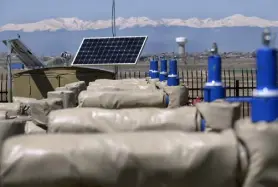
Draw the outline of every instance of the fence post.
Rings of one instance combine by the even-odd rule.
[[[239,97],[239,80],[236,80],[235,85],[235,96],[238,97]]]

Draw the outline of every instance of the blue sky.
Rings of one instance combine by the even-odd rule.
[[[116,16],[128,17],[135,16],[146,16],[154,19],[163,18],[188,18],[192,17],[205,18],[209,17],[214,18],[221,18],[239,13],[248,16],[256,16],[272,20],[278,20],[278,16],[277,12],[278,6],[278,0],[116,0]],[[108,19],[111,17],[111,6],[112,0],[1,0],[0,5],[0,26],[9,23],[22,23],[38,21],[43,19],[61,17],[76,17],[87,20]]]

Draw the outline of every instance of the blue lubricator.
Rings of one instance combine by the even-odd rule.
[[[169,71],[167,85],[170,86],[178,86],[179,84],[177,69],[177,60],[171,60],[169,63]]]
[[[204,101],[207,102],[211,102],[215,100],[225,98],[225,89],[223,86],[221,79],[221,73],[222,69],[221,64],[221,57],[215,53],[208,58],[208,81],[205,85],[204,92]]]
[[[252,117],[252,121],[255,123],[261,121],[272,122],[278,119],[278,95],[277,82],[276,84],[277,78],[277,50],[273,48],[267,47],[269,46],[265,46],[257,50],[257,62],[256,60],[257,66],[257,88],[253,94],[253,99],[251,103],[252,107],[252,112],[251,110]]]
[[[155,79],[159,78],[158,63],[158,61],[157,60],[153,60],[150,62],[150,66],[149,75],[151,79]]]
[[[159,80],[160,82],[165,81],[166,81],[168,76],[167,67],[167,60],[163,59],[164,60],[161,60],[160,72],[159,76]]]

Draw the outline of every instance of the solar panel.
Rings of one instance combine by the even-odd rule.
[[[147,36],[127,36],[123,37],[110,37],[88,38],[84,38],[82,42],[72,63],[72,65],[117,65],[136,64],[137,61],[144,47],[145,43],[147,39]]]
[[[14,39],[10,40],[4,40],[3,42],[7,47],[7,42],[9,42],[11,46],[12,50],[12,52],[16,54],[18,58],[22,61],[27,68],[33,68],[44,67],[45,65],[39,60],[37,56],[34,55],[31,51],[21,40],[17,39]]]

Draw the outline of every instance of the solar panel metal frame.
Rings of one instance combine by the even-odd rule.
[[[26,67],[30,69],[31,68],[38,68],[46,66],[39,60],[39,59],[31,50],[30,48],[19,39],[13,39],[9,40],[5,40],[1,41],[7,46],[8,46],[8,41],[10,44],[11,49],[12,47],[12,53],[16,55],[19,59]]]
[[[123,65],[135,65],[137,62],[145,46],[147,39],[148,41],[148,36],[144,35],[145,36],[123,36],[107,37],[87,37],[83,38],[83,39],[81,43],[73,60],[71,66],[100,66]],[[134,63],[109,63],[93,64],[74,64],[74,63],[76,59],[84,41],[84,40],[89,39],[109,39],[112,38],[145,38],[145,39],[138,54],[136,59]]]

